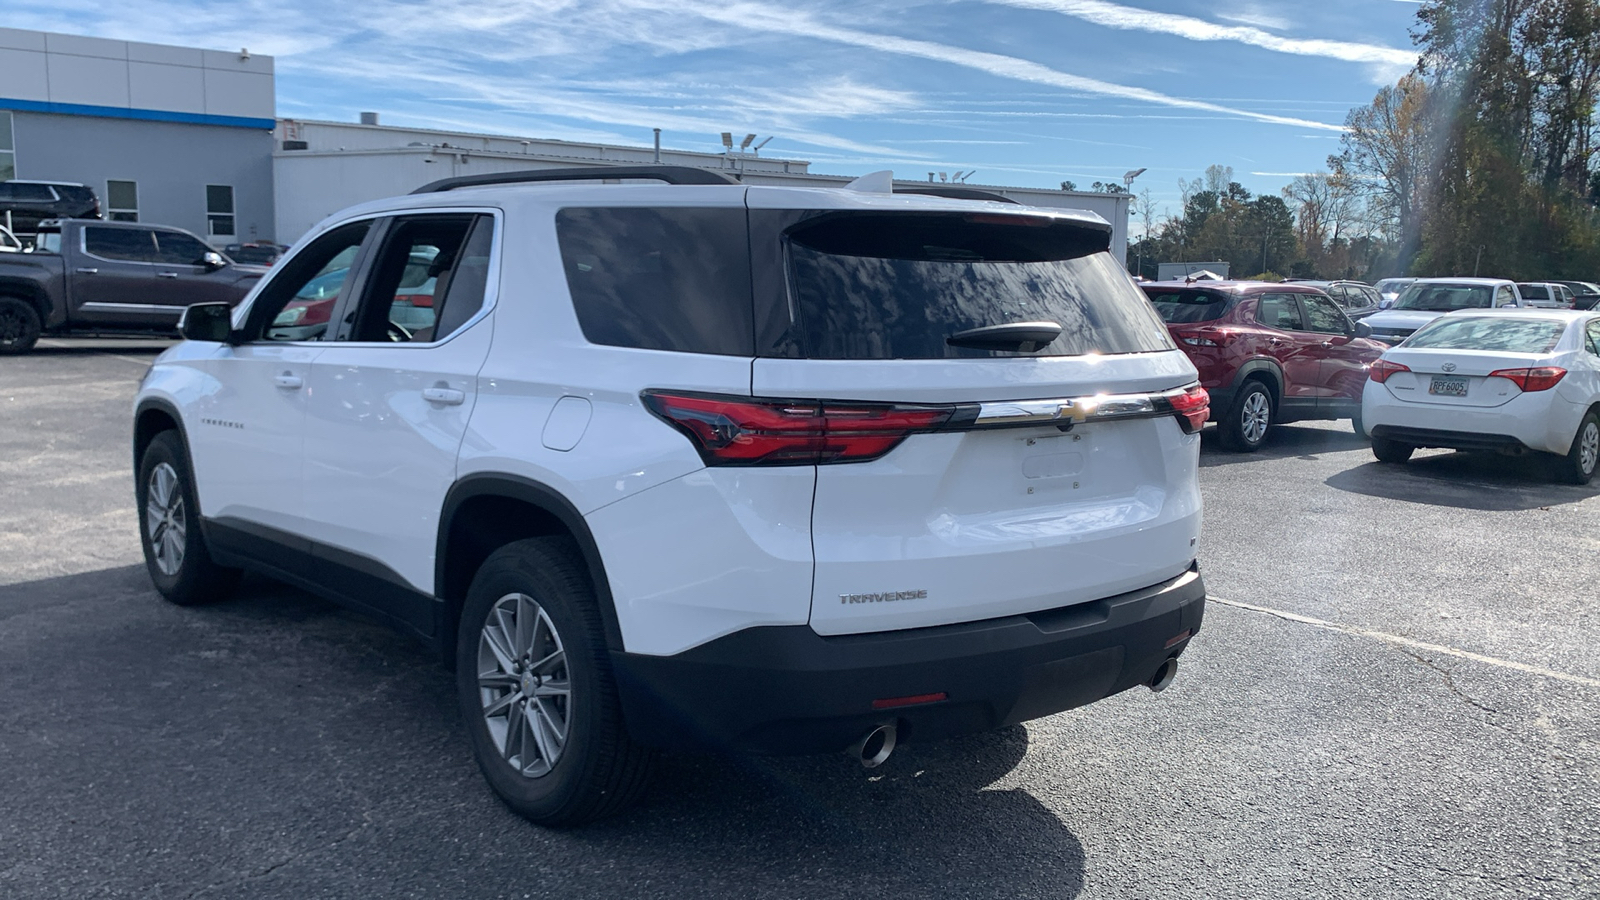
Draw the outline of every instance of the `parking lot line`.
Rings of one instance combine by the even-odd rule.
[[[1416,640],[1383,632],[1330,622],[1307,616],[1208,595],[1207,601],[1244,610],[1262,613],[1286,620],[1342,633],[1370,638],[1395,645],[1465,659],[1555,680],[1578,684],[1593,688],[1600,688],[1600,680],[1488,656],[1451,647]]]

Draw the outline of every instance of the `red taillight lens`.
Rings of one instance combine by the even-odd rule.
[[[951,418],[955,408],[865,404],[822,403],[810,400],[762,400],[648,391],[641,396],[650,410],[689,436],[707,465],[787,465],[869,461],[881,457],[913,433],[937,430]]]
[[[1506,369],[1491,372],[1488,377],[1498,377],[1505,378],[1513,382],[1524,392],[1536,392],[1551,389],[1562,380],[1567,372],[1563,367],[1532,367],[1530,368]]]
[[[1187,330],[1175,332],[1178,342],[1186,346],[1203,347],[1223,347],[1234,337],[1231,333],[1217,328],[1204,328],[1196,330]]]
[[[1209,418],[1209,393],[1203,388],[1196,385],[1188,388],[1181,394],[1171,396],[1169,400],[1182,428],[1185,433],[1194,433],[1199,431]]]
[[[1399,372],[1410,372],[1411,370],[1405,365],[1381,359],[1372,362],[1368,371],[1369,379],[1382,385],[1392,374]]]

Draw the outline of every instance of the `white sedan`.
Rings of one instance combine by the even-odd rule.
[[[1430,447],[1522,453],[1534,451],[1553,454],[1560,478],[1581,485],[1593,478],[1600,449],[1600,314],[1594,311],[1509,309],[1505,310],[1463,310],[1438,317],[1371,364],[1362,402],[1363,425],[1371,438],[1374,455],[1382,462],[1404,463],[1418,447]]]

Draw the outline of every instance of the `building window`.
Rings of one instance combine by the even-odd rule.
[[[7,111],[0,111],[0,182],[10,180],[16,177],[12,119],[12,114]]]
[[[138,222],[138,202],[136,181],[107,180],[107,217],[114,221]]]
[[[235,212],[233,187],[226,185],[206,185],[206,192],[209,236],[230,237],[235,236]]]

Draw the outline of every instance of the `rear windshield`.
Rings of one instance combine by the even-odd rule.
[[[1106,250],[1106,234],[1093,228],[1034,217],[986,214],[868,214],[829,215],[789,232],[789,259],[796,316],[807,356],[816,359],[924,359],[1113,354],[1166,350],[1173,346],[1162,323],[1121,265]],[[951,346],[946,339],[960,331],[997,325],[1048,321],[1062,326],[1061,335],[1035,353]]]
[[[1515,319],[1498,316],[1474,316],[1459,318],[1440,318],[1414,333],[1403,345],[1409,349],[1436,349],[1479,350],[1522,353],[1547,353],[1556,346],[1568,324],[1561,321],[1538,319]]]
[[[564,208],[556,214],[557,236],[569,289],[583,334],[591,343],[645,349],[748,356],[755,355],[746,211],[742,208]]]
[[[1464,309],[1489,307],[1493,292],[1491,287],[1480,285],[1427,284],[1413,283],[1401,293],[1394,308],[1445,312]]]
[[[1544,300],[1551,299],[1548,288],[1543,285],[1523,284],[1518,284],[1519,292],[1524,299],[1531,299]]]
[[[1223,293],[1195,290],[1159,291],[1146,289],[1146,293],[1159,316],[1167,323],[1174,324],[1206,322],[1220,318],[1227,311],[1229,296]]]

